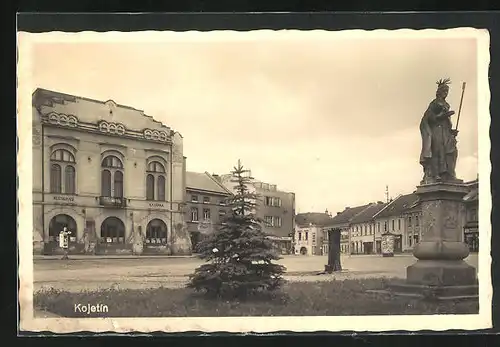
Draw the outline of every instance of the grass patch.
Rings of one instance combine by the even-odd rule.
[[[365,292],[370,289],[384,289],[388,281],[398,281],[393,279],[368,279],[356,280],[348,279],[327,282],[287,283],[280,291],[242,301],[212,300],[206,299],[189,289],[176,289],[160,288],[144,290],[108,290],[73,293],[51,289],[34,293],[34,304],[37,309],[44,310],[66,317],[207,317],[240,316],[322,316],[357,315],[405,315],[428,314],[478,314],[478,301],[446,302],[431,302],[401,297],[391,297]],[[77,304],[85,305],[89,304],[93,305],[102,304],[107,305],[110,310],[106,313],[90,313],[74,312]]]

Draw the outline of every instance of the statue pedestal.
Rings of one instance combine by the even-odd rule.
[[[421,222],[422,234],[421,242],[415,246],[413,253],[418,260],[412,265],[407,268],[406,284],[392,285],[393,290],[399,293],[410,294],[438,299],[478,298],[478,290],[476,269],[463,260],[469,255],[468,246],[462,241],[464,204],[462,199],[468,192],[468,188],[461,182],[450,183],[444,182],[422,185],[418,187],[416,193],[419,197],[422,210],[422,218]]]

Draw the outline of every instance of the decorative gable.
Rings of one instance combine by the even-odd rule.
[[[59,114],[52,112],[54,113],[50,113],[47,117],[48,122],[51,124],[66,127],[76,128],[78,125],[78,119],[73,115]]]
[[[168,138],[167,132],[160,130],[145,129],[143,132],[143,135],[146,140],[158,141],[162,142],[166,142]]]
[[[126,129],[124,125],[120,123],[115,123],[111,122],[101,121],[98,126],[99,130],[100,131],[104,133],[114,134],[119,135],[124,135],[126,130]]]

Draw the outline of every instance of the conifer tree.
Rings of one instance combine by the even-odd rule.
[[[200,243],[197,248],[201,258],[207,262],[196,269],[190,277],[189,287],[213,297],[235,297],[242,298],[260,291],[268,292],[279,288],[284,282],[282,275],[286,267],[272,262],[281,259],[263,230],[261,225],[263,221],[255,215],[259,197],[248,189],[253,180],[249,175],[249,171],[244,169],[239,160],[238,165],[233,169],[231,181],[235,186],[235,194],[228,199],[227,205],[230,209],[222,219],[221,226],[211,235]]]

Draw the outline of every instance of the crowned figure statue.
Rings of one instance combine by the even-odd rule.
[[[450,110],[450,106],[446,100],[449,92],[450,78],[438,80],[437,85],[436,98],[431,101],[420,122],[420,130],[422,141],[422,147],[420,157],[420,163],[423,167],[424,175],[421,184],[425,184],[441,182],[457,181],[455,170],[458,154],[456,137],[458,133],[458,129],[453,129],[450,117],[454,115],[454,111]]]

